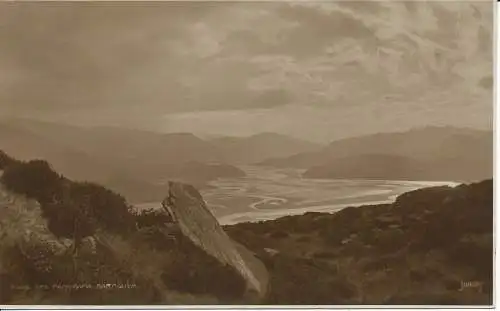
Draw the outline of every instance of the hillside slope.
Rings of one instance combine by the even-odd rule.
[[[299,216],[290,216],[271,221],[256,223],[243,223],[225,227],[229,235],[256,253],[265,262],[270,274],[270,291],[266,304],[351,304],[482,305],[492,305],[493,269],[493,180],[486,180],[478,183],[454,187],[434,187],[409,192],[399,196],[394,204],[354,207],[347,208],[333,214],[309,213]],[[471,282],[474,286],[462,289],[464,282]]]
[[[335,141],[318,152],[306,153],[286,158],[269,160],[261,163],[263,165],[283,167],[294,167],[310,169],[303,176],[314,178],[354,178],[409,179],[432,180],[460,180],[464,181],[479,180],[492,177],[493,165],[493,132],[447,127],[428,127],[397,133],[383,133]]]

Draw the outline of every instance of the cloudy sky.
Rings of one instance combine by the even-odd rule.
[[[248,135],[269,130],[317,141],[323,141],[381,131],[392,131],[427,125],[449,125],[485,128],[492,127],[492,52],[493,8],[492,1],[472,1],[356,2],[352,1],[250,2],[30,2],[0,2],[0,116],[25,116],[84,125],[115,125],[169,132],[187,131],[202,135]]]

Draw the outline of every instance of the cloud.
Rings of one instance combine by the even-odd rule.
[[[487,77],[492,76],[492,4],[488,2],[402,2],[372,1],[300,2],[60,2],[0,2],[0,113],[44,115],[48,117],[86,119],[98,114],[102,123],[123,120],[125,124],[155,123],[159,115],[188,113],[238,111],[237,118],[265,112],[277,118],[291,118],[294,122],[283,121],[280,129],[294,132],[295,112],[291,107],[318,109],[319,113],[307,112],[311,126],[322,123],[314,120],[321,117],[326,107],[338,115],[375,109],[393,114],[392,106],[382,105],[384,97],[393,97],[409,104],[424,95],[428,100],[426,107],[432,107],[433,88],[438,88],[449,94],[450,98],[466,98],[490,92]],[[490,120],[483,100],[463,109],[481,111],[485,125]],[[412,118],[401,111],[398,116],[407,121]],[[226,126],[238,126],[249,123],[236,121]],[[440,109],[443,118],[454,119]]]
[[[1,23],[0,59],[16,66],[23,77],[2,94],[3,100],[19,109],[40,106],[50,109],[89,107],[116,103],[128,97],[133,89],[127,87],[133,76],[147,68],[165,66],[173,61],[171,52],[164,39],[175,41],[182,36],[183,28],[179,23],[179,18],[189,19],[194,14],[191,7],[178,7],[165,3],[151,3],[143,6],[134,4],[73,3],[2,3],[2,12],[8,12]],[[148,80],[148,76],[143,76],[143,80]]]

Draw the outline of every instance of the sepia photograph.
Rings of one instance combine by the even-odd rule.
[[[494,90],[495,2],[486,0],[414,1],[337,0],[305,1],[0,1],[0,308],[20,306],[145,307],[205,306],[289,307],[494,306]]]

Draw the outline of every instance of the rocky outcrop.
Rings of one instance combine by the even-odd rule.
[[[169,182],[168,195],[162,203],[163,207],[179,227],[184,236],[190,239],[194,244],[219,261],[234,268],[246,282],[249,290],[256,293],[261,297],[265,295],[267,287],[267,272],[263,264],[250,252],[234,242],[229,237],[224,231],[214,216],[209,210],[199,192],[192,186],[187,184],[176,182]]]

